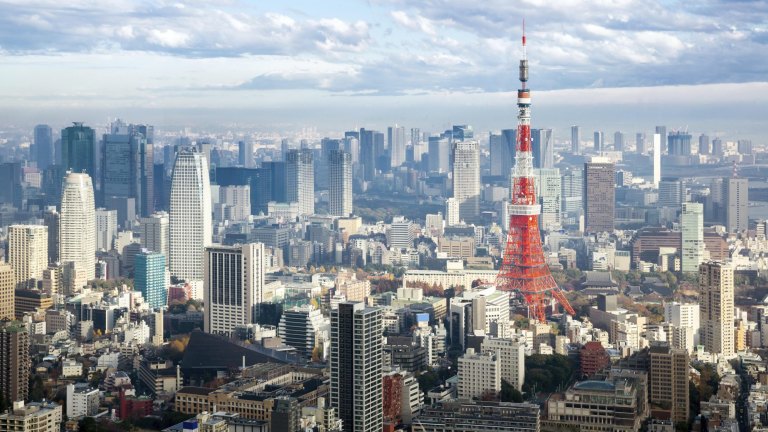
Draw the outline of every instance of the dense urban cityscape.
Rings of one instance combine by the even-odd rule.
[[[536,76],[548,58],[536,55],[523,23],[518,29],[508,111],[513,114],[499,127],[480,130],[461,120],[438,130],[418,124],[353,125],[337,132],[310,125],[292,129],[264,124],[257,128],[224,122],[213,128],[194,123],[180,128],[153,124],[141,118],[111,118],[103,124],[81,121],[75,108],[69,123],[7,121],[0,134],[0,431],[347,432],[768,431],[768,154],[763,131],[744,133],[717,123],[704,130],[672,125],[687,121],[689,114],[651,125],[551,128],[537,121]],[[392,12],[402,25],[418,22]],[[430,35],[437,32],[423,21],[417,26]]]

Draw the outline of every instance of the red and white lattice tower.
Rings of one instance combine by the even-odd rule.
[[[518,91],[518,121],[515,162],[511,195],[509,229],[501,267],[496,279],[496,288],[505,291],[516,291],[520,293],[528,306],[529,317],[545,323],[545,310],[552,296],[571,316],[575,313],[552,276],[544,256],[538,222],[540,210],[536,197],[534,180],[530,122],[531,93],[526,85],[528,80],[528,65],[526,49],[526,37],[523,29],[523,58],[520,62],[520,75],[521,87]]]

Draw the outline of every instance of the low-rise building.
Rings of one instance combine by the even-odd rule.
[[[76,386],[70,383],[67,387],[66,415],[70,418],[89,416],[93,416],[98,413],[99,403],[99,390],[84,386]]]
[[[23,401],[14,402],[12,409],[0,415],[0,431],[39,432],[59,432],[61,428],[62,416],[62,407],[54,402],[33,402],[26,405]]]
[[[537,432],[541,430],[539,417],[540,409],[538,405],[525,403],[495,402],[485,402],[462,400],[458,400],[441,402],[423,409],[420,415],[413,420],[414,430],[419,430],[423,432]]]
[[[602,381],[594,380],[582,381],[577,383],[563,393],[554,393],[547,402],[545,418],[542,422],[542,431],[557,431],[567,429],[581,431],[605,432],[632,431],[638,431],[646,415],[639,414],[636,381],[629,380],[622,378],[615,378]]]

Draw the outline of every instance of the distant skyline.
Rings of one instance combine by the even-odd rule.
[[[410,1],[406,0],[257,2],[234,0],[215,2],[193,1],[104,1],[0,0],[0,114],[7,124],[61,123],[80,120],[102,124],[109,115],[169,127],[238,124],[264,129],[296,129],[315,126],[321,133],[363,126],[379,128],[395,123],[436,131],[453,123],[466,122],[481,130],[514,127],[516,79],[522,20],[525,16],[529,45],[534,127],[553,127],[559,139],[568,139],[567,126],[578,123],[586,130],[647,130],[658,124],[733,138],[750,138],[759,142],[768,136],[762,113],[768,112],[768,3],[753,1],[590,1],[526,2],[490,1],[479,4],[456,0]]]

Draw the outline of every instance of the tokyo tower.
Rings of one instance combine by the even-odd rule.
[[[523,24],[523,34],[522,38],[523,56],[519,68],[519,78],[522,86],[518,91],[518,119],[515,162],[511,195],[511,202],[509,206],[510,219],[506,245],[503,256],[503,261],[495,282],[497,289],[504,291],[517,291],[522,295],[528,307],[528,316],[545,323],[545,310],[551,296],[562,306],[567,313],[574,315],[574,311],[553,278],[545,260],[538,223],[540,207],[536,199],[533,165],[530,122],[531,92],[527,87],[528,75],[528,65],[526,47],[526,38]]]

